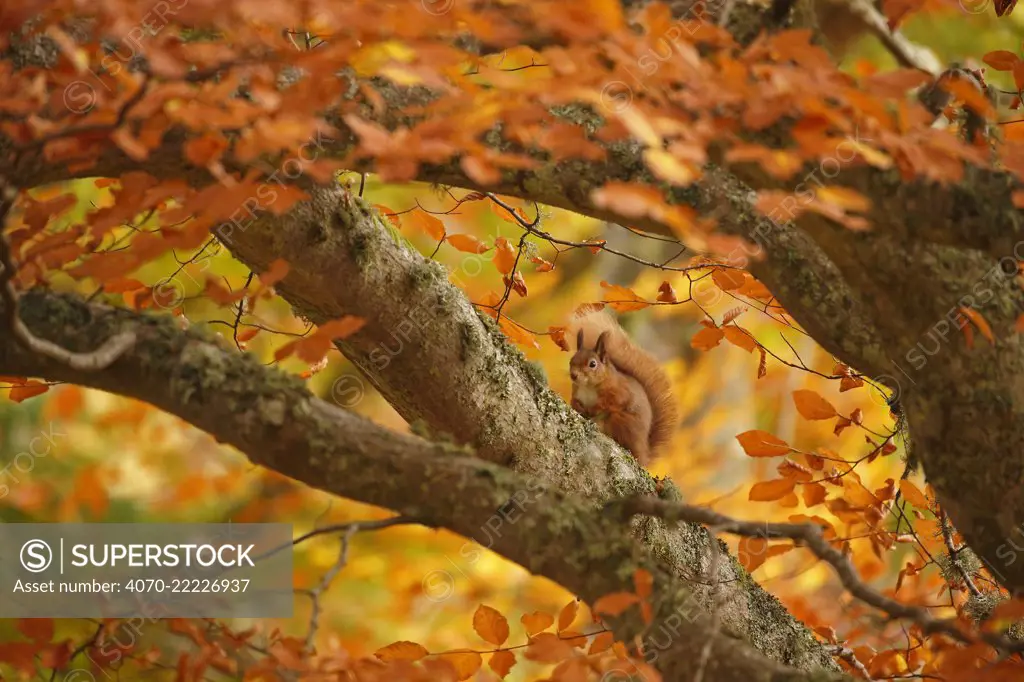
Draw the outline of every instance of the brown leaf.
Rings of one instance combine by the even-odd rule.
[[[657,298],[658,302],[673,303],[677,302],[675,291],[668,281],[664,281],[659,288],[659,294]]]
[[[1000,71],[1011,71],[1021,60],[1018,55],[1012,52],[1004,50],[994,50],[983,55],[982,60],[989,66],[995,70]]]

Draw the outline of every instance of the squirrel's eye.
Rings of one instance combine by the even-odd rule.
[[[589,362],[589,367],[593,369],[597,367],[597,361],[593,359],[592,358]]]

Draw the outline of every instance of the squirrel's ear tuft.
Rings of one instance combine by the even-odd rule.
[[[584,337],[582,328],[578,330],[576,342],[577,346],[577,350],[582,350]]]
[[[603,361],[605,360],[607,350],[606,343],[609,335],[609,331],[605,331],[600,334],[597,340],[595,347],[595,351],[599,358]]]

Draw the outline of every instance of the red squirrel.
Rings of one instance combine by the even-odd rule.
[[[631,342],[617,322],[599,308],[585,306],[578,310],[568,328],[569,338],[576,337],[577,349],[570,362],[570,375],[573,383],[572,406],[577,412],[595,421],[603,432],[629,451],[644,467],[649,463],[656,448],[668,441],[678,422],[677,408],[666,372],[654,357]]]

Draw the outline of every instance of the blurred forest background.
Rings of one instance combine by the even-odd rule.
[[[751,487],[777,477],[774,460],[747,457],[735,436],[752,428],[769,431],[799,450],[849,462],[850,474],[841,479],[848,497],[898,483],[905,467],[903,444],[883,393],[869,384],[845,392],[803,367],[828,375],[834,363],[805,333],[745,304],[740,322],[777,357],[767,357],[765,376],[758,378],[759,354],[726,342],[705,350],[695,341],[704,309],[717,317],[742,304],[704,271],[686,275],[649,268],[611,254],[572,248],[558,254],[545,242],[531,254],[555,265],[523,267],[529,298],[512,295],[503,309],[523,333],[517,341],[530,360],[541,366],[554,390],[569,397],[568,358],[547,333],[581,303],[615,298],[603,282],[630,289],[647,302],[656,302],[663,282],[669,281],[678,300],[693,296],[693,303],[642,306],[620,313],[621,324],[670,368],[683,419],[667,454],[652,465],[653,474],[672,477],[688,500],[743,519],[781,521],[804,515],[824,516],[841,534],[849,532],[844,519],[819,505],[810,510],[801,495],[770,501],[750,501]],[[1,522],[291,522],[297,536],[318,526],[391,516],[391,512],[337,499],[253,466],[239,453],[150,405],[72,386],[33,387],[15,386],[0,395],[0,468],[4,472]],[[419,642],[432,651],[462,648],[489,649],[473,632],[472,613],[482,603],[503,612],[525,644],[518,617],[537,611],[555,614],[574,598],[568,592],[488,552],[466,551],[467,540],[445,531],[401,526],[354,536],[347,563],[322,598],[317,649],[345,648],[353,656],[366,656],[397,639]],[[515,245],[522,233],[503,208],[485,199],[456,205],[458,195],[439,188],[385,185],[368,175],[362,196],[392,214],[404,237],[445,265],[473,302],[487,302],[504,290],[499,272],[488,264],[495,251],[473,254],[436,242],[437,229],[471,235],[490,246],[502,237]],[[852,646],[870,646],[899,635],[899,626],[881,627],[838,586],[830,567],[796,550],[771,557],[754,571],[755,578],[810,627],[831,628]],[[230,291],[244,287],[250,272],[214,242],[195,252],[170,254],[126,276],[150,286],[164,281],[163,314],[180,309],[190,325],[212,323],[230,346],[236,310],[210,299],[206,280],[216,278]],[[916,16],[902,29],[910,38],[933,48],[943,61],[980,66],[980,56],[995,49],[1016,49],[1024,37],[1024,12],[999,21],[983,2],[943,4]],[[927,516],[917,520],[917,535],[907,535],[907,524],[895,516],[888,520],[904,548],[882,555],[867,538],[853,541],[855,562],[863,577],[878,587],[900,586],[899,598],[950,604],[940,565],[932,564],[911,579],[902,579],[907,563],[942,551],[938,521]],[[313,391],[394,430],[410,428],[333,347],[325,367],[312,367],[292,356],[280,363],[286,371],[307,374]],[[602,239],[643,259],[684,267],[689,261],[677,245],[563,211],[541,207],[541,223],[568,240]],[[314,588],[338,558],[339,537],[322,536],[297,545],[294,580],[296,608],[293,620],[233,623],[304,636],[309,627],[310,601],[300,590]],[[269,299],[244,316],[238,341],[267,364],[275,362],[275,351],[310,329],[281,300]],[[801,420],[792,393],[804,389],[818,391],[844,416],[860,411],[861,423],[834,434],[831,422]],[[863,74],[894,65],[875,39],[866,39],[844,61],[844,69]],[[72,223],[90,209],[110,204],[109,190],[86,180],[71,184],[80,204],[62,219]],[[82,639],[96,627],[87,620],[57,621],[57,634]],[[144,631],[162,650],[175,649],[175,636],[164,629]],[[522,660],[507,679],[531,679],[541,668]],[[17,622],[0,620],[0,642],[17,639]],[[92,293],[85,284],[53,279],[52,288]],[[749,567],[758,564],[731,538],[724,538]],[[510,199],[531,220],[538,208]],[[985,77],[997,85],[1008,75],[988,71]],[[349,174],[341,179],[357,190],[361,177]],[[926,490],[917,473],[909,481]]]

